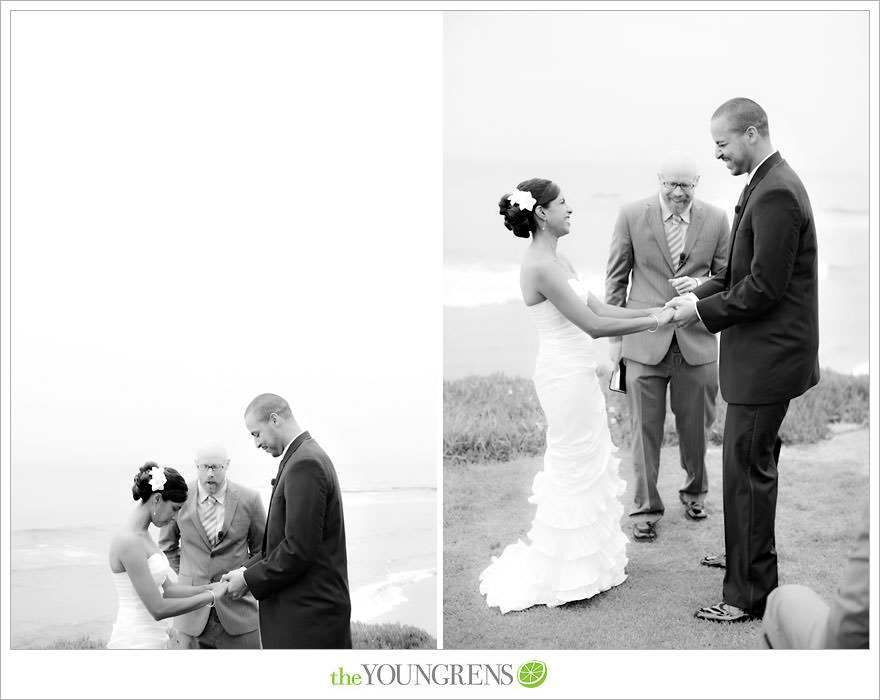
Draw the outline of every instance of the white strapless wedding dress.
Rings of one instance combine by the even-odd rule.
[[[540,342],[534,377],[535,388],[547,421],[546,449],[542,471],[535,476],[529,501],[538,507],[529,533],[530,545],[520,540],[506,548],[480,575],[480,592],[486,596],[487,605],[499,607],[502,614],[540,604],[554,606],[591,597],[625,581],[627,540],[619,524],[624,510],[620,499],[625,489],[608,427],[605,399],[598,382],[593,339],[565,318],[548,299],[528,308],[538,329]],[[585,304],[589,293],[578,280],[569,280],[571,286]]]
[[[171,618],[156,621],[145,607],[126,572],[112,574],[119,601],[118,613],[107,649],[166,649],[169,638],[168,633],[172,623]],[[176,582],[177,576],[171,567],[165,553],[157,552],[148,557],[148,566],[155,585],[160,588],[166,579]]]

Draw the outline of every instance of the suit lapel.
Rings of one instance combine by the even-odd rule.
[[[735,235],[751,194],[773,167],[783,160],[778,151],[772,154],[757,170],[749,183],[745,188],[739,205],[739,210],[735,213],[734,222],[732,228],[732,236]]]
[[[670,270],[674,271],[674,267],[662,218],[659,202],[655,201],[649,201],[647,205],[645,214],[647,219],[648,225],[653,234],[658,246],[668,265]]]
[[[705,214],[702,207],[694,200],[691,206],[691,217],[688,226],[683,251],[685,258],[689,258],[692,249],[699,236],[705,220]]]
[[[731,239],[735,234],[745,209],[745,203],[751,193],[753,183],[750,183],[745,186],[742,192],[735,208],[735,214],[731,230],[732,234]]]
[[[201,521],[198,510],[198,500],[199,496],[198,485],[197,481],[191,484],[190,489],[193,495],[191,499],[187,499],[188,516],[189,516],[197,533],[201,538],[208,549],[211,549],[211,544]]]
[[[744,190],[736,212],[732,226],[728,254],[728,263],[726,267],[726,279],[729,285],[732,266],[730,263],[733,253],[736,234],[751,194],[773,167],[783,161],[780,153],[776,151],[764,161],[755,173],[751,180]]]
[[[265,554],[270,519],[274,494],[280,482],[284,469],[291,460],[293,455],[299,447],[303,444],[305,440],[310,438],[308,431],[303,431],[290,445],[283,456],[277,472],[276,476],[272,481],[272,490],[270,495],[266,521],[267,526],[264,530],[262,545],[262,552]]]
[[[228,534],[239,500],[239,496],[238,491],[227,479],[227,486],[226,497],[224,506],[225,510],[224,521],[220,531]]]

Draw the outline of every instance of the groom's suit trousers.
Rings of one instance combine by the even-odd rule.
[[[777,500],[778,463],[782,442],[777,435],[787,410],[789,401],[760,405],[729,404],[727,408],[723,447],[722,470],[726,563],[722,600],[732,605],[758,613],[763,612],[768,594],[778,586],[777,557],[775,542],[775,516]]]
[[[774,526],[777,488],[777,467],[781,443],[778,434],[789,403],[819,382],[817,244],[816,229],[810,202],[802,182],[777,151],[768,157],[753,174],[736,210],[726,271],[694,290],[699,317],[710,332],[721,332],[719,366],[720,390],[728,406],[723,445],[723,480],[726,554],[727,558],[722,600],[757,614],[764,612],[767,596],[778,584]]]

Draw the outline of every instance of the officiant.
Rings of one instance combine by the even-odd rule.
[[[615,365],[623,358],[633,425],[632,461],[635,480],[634,501],[629,512],[634,541],[653,541],[657,536],[656,526],[666,510],[657,487],[661,446],[663,442],[668,389],[678,437],[681,466],[686,474],[678,494],[687,518],[696,522],[707,518],[703,503],[709,487],[705,464],[708,437],[714,421],[718,388],[717,339],[702,326],[681,329],[669,326],[609,340],[611,359]],[[658,174],[659,192],[621,207],[613,233],[606,275],[606,303],[633,308],[660,306],[677,295],[684,294],[724,269],[728,251],[729,223],[723,210],[693,197],[700,178],[694,160],[678,153],[665,157]]]
[[[197,480],[189,484],[187,499],[176,520],[161,529],[159,545],[179,575],[180,583],[196,585],[219,581],[222,574],[239,567],[260,550],[266,521],[266,514],[259,495],[256,491],[230,481],[227,477],[230,461],[225,447],[217,442],[202,445],[196,456]],[[237,599],[225,597],[211,607],[204,607],[174,619],[175,638],[171,648],[198,649],[261,649],[257,601],[249,593]]]

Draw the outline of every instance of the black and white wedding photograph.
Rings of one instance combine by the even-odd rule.
[[[444,367],[444,647],[454,649],[791,649],[868,648],[869,412],[869,40],[867,11],[598,11],[450,12],[445,16]]]
[[[3,247],[10,367],[4,487],[8,561],[8,643],[12,650],[187,649],[191,650],[436,649],[438,634],[437,507],[441,339],[440,222],[423,218],[423,188],[441,189],[441,169],[431,150],[441,131],[439,40],[433,50],[427,18],[410,17],[398,28],[392,15],[329,12],[175,12],[173,6],[105,6],[104,12],[41,11],[20,4],[4,16],[4,45],[10,36],[11,191]],[[386,47],[358,57],[349,53],[366,31]],[[411,222],[415,219],[434,246],[409,244]],[[395,100],[396,83],[412,84],[407,101]]]
[[[155,698],[605,698],[875,698],[880,692],[877,640],[877,478],[880,121],[876,77],[880,8],[876,0],[752,1],[456,0],[0,0],[0,700]]]

